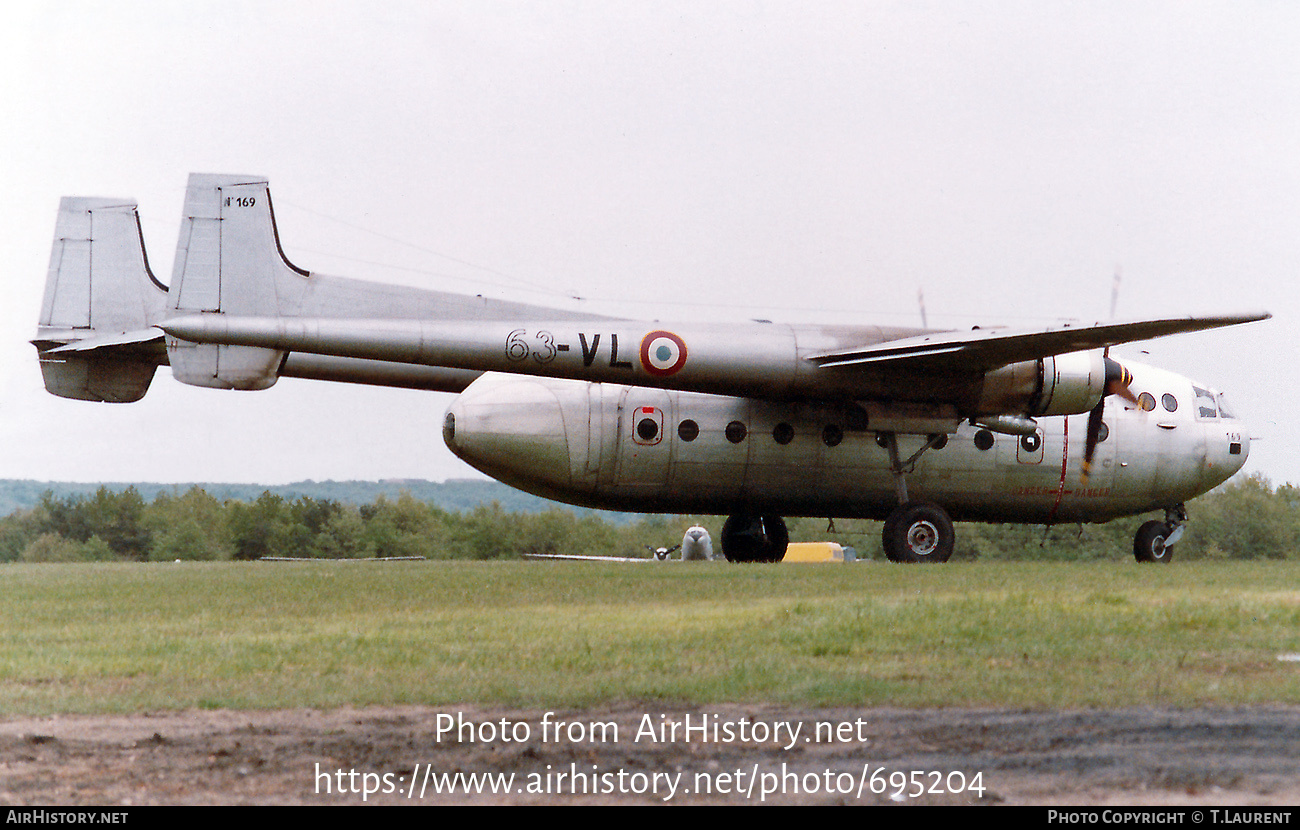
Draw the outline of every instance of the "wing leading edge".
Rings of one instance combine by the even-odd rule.
[[[993,329],[934,333],[857,348],[814,355],[806,359],[822,368],[867,367],[879,370],[893,368],[922,371],[957,371],[986,370],[1018,362],[1043,358],[1048,356],[1104,348],[1125,343],[1269,319],[1272,314],[1259,311],[1242,314],[1204,317],[1187,317],[1069,327],[1030,332]]]

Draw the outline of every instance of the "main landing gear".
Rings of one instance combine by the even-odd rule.
[[[886,520],[882,532],[882,542],[886,556],[891,562],[914,563],[939,563],[948,561],[953,552],[955,544],[955,533],[953,523],[944,510],[936,504],[920,502],[908,502],[895,509]]]
[[[909,501],[905,476],[914,469],[915,463],[925,451],[935,446],[947,435],[932,435],[924,446],[904,462],[900,458],[896,433],[880,433],[890,454],[891,470],[895,477],[900,506],[887,517],[882,530],[882,543],[887,559],[892,562],[913,563],[940,563],[948,561],[955,547],[955,531],[951,519],[941,507],[931,503]]]
[[[782,561],[789,543],[789,532],[782,517],[742,514],[729,516],[724,524],[721,539],[724,557],[731,562],[752,562],[773,563]]]
[[[1149,562],[1168,563],[1172,560],[1173,548],[1184,532],[1187,516],[1184,505],[1181,503],[1166,509],[1166,521],[1150,520],[1141,525],[1135,536],[1134,543],[1134,553],[1137,562]]]

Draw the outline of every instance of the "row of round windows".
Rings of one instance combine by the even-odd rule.
[[[731,421],[723,431],[728,441],[738,444],[748,438],[748,428],[742,421]],[[701,431],[696,421],[686,418],[678,425],[678,437],[685,442],[695,441]],[[777,444],[786,445],[792,442],[796,432],[790,423],[780,422],[773,429],[773,439]],[[833,448],[842,442],[844,435],[843,428],[834,424],[827,424],[822,431],[822,442]],[[659,424],[648,417],[637,424],[638,436],[644,441],[653,441],[658,436]],[[985,452],[994,446],[996,436],[988,429],[981,429],[975,434],[973,442],[978,449]],[[1021,447],[1028,452],[1036,452],[1041,445],[1041,435],[1036,434],[1021,436]],[[1150,392],[1142,392],[1138,399],[1138,405],[1141,410],[1149,412],[1156,408],[1156,399]],[[1172,413],[1178,409],[1178,399],[1172,394],[1164,393],[1160,402],[1165,410]],[[1103,442],[1108,438],[1109,428],[1103,421],[1098,442]],[[946,445],[948,438],[944,436],[933,442],[932,449],[940,449]],[[877,433],[877,443],[882,447],[888,446],[883,436]]]
[[[732,421],[725,427],[724,434],[729,442],[739,444],[749,436],[748,428],[742,421]],[[780,422],[773,429],[772,438],[778,445],[789,445],[795,437],[795,429],[790,423]],[[830,447],[838,446],[844,439],[844,429],[834,424],[828,424],[822,429],[821,438],[823,443]],[[678,437],[685,442],[692,442],[698,438],[700,430],[698,423],[690,419],[681,421],[678,427]],[[994,433],[983,428],[974,435],[974,445],[981,450],[991,449],[995,440]],[[642,439],[652,439],[658,426],[649,419],[645,419],[638,426],[638,431]],[[1036,434],[1025,437],[1026,450],[1035,451],[1041,438]],[[941,449],[948,444],[948,436],[944,435],[934,438],[931,449]],[[887,440],[883,434],[877,433],[876,442],[882,448],[888,448]]]
[[[1155,396],[1148,392],[1143,392],[1138,397],[1137,405],[1142,411],[1149,412],[1154,411],[1156,404]],[[1178,409],[1178,402],[1176,397],[1170,393],[1164,393],[1161,398],[1161,404],[1165,410],[1171,413]]]
[[[732,421],[725,427],[724,434],[730,443],[739,444],[748,437],[748,428],[742,421]],[[844,439],[843,428],[830,423],[823,428],[821,437],[824,444],[830,447],[838,446]],[[786,445],[792,442],[796,432],[790,423],[780,422],[773,428],[773,439],[777,444]],[[691,442],[698,438],[700,431],[698,423],[690,419],[685,419],[678,425],[678,437],[685,442]],[[995,434],[989,430],[981,429],[974,434],[973,443],[980,451],[987,451],[995,445]],[[652,440],[657,436],[658,426],[652,419],[644,419],[638,425],[638,435],[644,440]],[[1036,452],[1041,446],[1042,437],[1038,432],[1020,437],[1021,447],[1027,452]],[[937,436],[931,445],[931,449],[942,449],[948,442],[948,436]],[[1108,438],[1109,429],[1103,421],[1098,441],[1103,442]],[[876,439],[878,446],[888,448],[887,440],[883,434],[878,433]]]

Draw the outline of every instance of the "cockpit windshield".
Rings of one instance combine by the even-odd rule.
[[[1205,389],[1194,385],[1196,415],[1198,419],[1215,419],[1219,418],[1218,400],[1219,396],[1214,391]]]
[[[1219,408],[1219,413],[1222,418],[1235,420],[1237,417],[1234,410],[1228,406],[1225,396],[1220,392],[1217,397]]]
[[[1229,405],[1224,395],[1214,390],[1193,386],[1195,397],[1195,415],[1199,420],[1220,419],[1237,420],[1234,408]]]

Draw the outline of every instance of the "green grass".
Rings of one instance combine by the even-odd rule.
[[[1300,563],[1180,563],[1167,568],[1129,563],[952,563],[938,568],[878,564],[754,566],[696,564],[320,562],[50,565],[7,565],[0,569],[0,715],[204,708],[259,708],[468,703],[560,707],[650,700],[687,704],[752,701],[824,706],[988,706],[1021,708],[1300,703],[1300,663],[1278,661],[1280,654],[1300,653]]]

